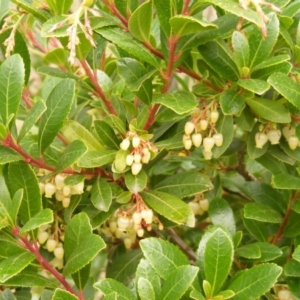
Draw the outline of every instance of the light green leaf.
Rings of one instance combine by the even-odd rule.
[[[261,222],[272,223],[281,223],[282,221],[282,217],[280,213],[266,205],[259,203],[247,203],[244,207],[244,217],[248,219],[251,219],[256,220]]]
[[[126,287],[122,284],[115,280],[111,279],[104,279],[100,281],[99,281],[94,284],[94,287],[97,289],[106,296],[112,293],[117,293],[117,299],[120,300],[136,300],[136,299],[132,292]]]
[[[260,250],[261,254],[262,255],[258,258],[260,259],[255,259],[256,262],[264,262],[271,261],[279,257],[283,254],[282,250],[277,246],[266,242],[258,242],[257,244]]]
[[[119,141],[113,129],[104,121],[100,120],[96,120],[94,123],[95,128],[96,132],[101,144],[113,149],[119,150]]]
[[[26,267],[35,259],[34,255],[28,252],[23,253],[8,257],[8,258],[0,262],[0,282],[3,283],[12,277],[20,272]]]
[[[284,275],[288,277],[300,277],[300,262],[297,261],[293,259],[291,259],[285,264],[284,269]]]
[[[282,268],[274,264],[268,263],[252,267],[251,269],[244,270],[240,272],[235,276],[232,279],[226,289],[232,290],[236,295],[230,299],[237,300],[243,300],[248,299],[249,295],[255,299],[261,296],[267,292],[276,282],[278,278],[282,272]]]
[[[265,93],[270,87],[270,86],[266,81],[258,79],[239,79],[237,83],[239,86],[243,88],[256,94],[261,95]]]
[[[98,177],[94,183],[91,190],[91,201],[93,204],[98,210],[107,212],[109,209],[111,205],[112,201],[112,191],[110,185],[106,180],[106,179]]]
[[[9,226],[10,225],[11,225],[9,222],[7,217],[3,217],[5,218],[0,218],[0,230]]]
[[[120,134],[125,136],[126,134],[126,128],[125,124],[121,119],[114,115],[110,114],[108,118],[109,118],[110,122],[112,123],[112,127],[116,129]]]
[[[12,2],[18,5],[18,6],[26,11],[31,14],[38,19],[44,22],[48,19],[50,18],[50,14],[44,9],[40,9],[33,5],[31,1],[23,0],[11,0],[11,2]]]
[[[180,173],[170,176],[166,177],[165,179],[161,181],[155,186],[155,190],[171,194],[180,198],[182,198],[198,194],[204,192],[213,188],[212,184],[208,177],[205,176],[200,173],[196,172],[187,172],[185,173]]]
[[[155,300],[155,293],[151,283],[146,279],[142,277],[140,277],[137,282],[137,288],[139,296],[141,300]]]
[[[78,298],[76,296],[65,290],[60,289],[56,289],[52,297],[52,300],[77,300]]]
[[[99,167],[112,162],[114,159],[116,155],[117,151],[115,150],[91,150],[93,151],[89,151],[80,158],[77,164],[80,167],[88,168]]]
[[[147,174],[142,170],[139,174],[135,176],[131,172],[127,172],[125,176],[125,182],[126,186],[131,193],[136,194],[144,190],[147,184]]]
[[[192,112],[192,110],[196,107],[197,103],[195,96],[191,93],[186,91],[178,91],[174,93],[168,93],[162,94],[158,96],[153,99],[153,103],[158,103],[163,105],[169,108],[175,112],[180,115],[183,114]]]
[[[10,2],[6,0],[0,0],[0,22],[2,19],[7,13],[10,7]]]
[[[46,102],[47,110],[42,116],[40,121],[38,141],[39,145],[39,149],[41,153],[49,146],[61,128],[65,119],[69,113],[72,105],[75,94],[75,83],[73,80],[65,79],[56,85],[48,97]]]
[[[281,73],[273,73],[268,79],[267,81],[273,86],[273,88],[289,101],[292,104],[299,109],[300,109],[300,88],[299,84],[295,82],[290,78],[286,75]]]
[[[52,10],[58,15],[66,14],[70,8],[73,2],[72,0],[62,0],[58,1],[54,0],[47,0],[47,4],[48,4],[51,10]]]
[[[277,174],[279,175],[275,175],[272,179],[272,184],[275,188],[280,189],[296,190],[300,189],[300,180],[299,178],[289,174]]]
[[[171,33],[170,23],[169,21],[172,16],[171,0],[160,1],[162,0],[154,0],[154,4],[156,9],[157,16],[162,30],[167,37],[169,37]]]
[[[184,224],[188,226],[193,227],[195,223],[194,215],[189,206],[184,202],[180,199],[169,194],[157,191],[144,191],[140,193],[142,198],[145,202],[148,205],[157,212],[166,218],[177,224]]]
[[[152,267],[160,277],[166,280],[174,270],[178,269],[178,267],[183,266],[188,264],[188,259],[177,247],[170,243],[161,239],[155,238],[148,238],[140,241],[140,245],[145,257],[146,257]]]
[[[86,145],[80,140],[76,140],[72,142],[65,148],[65,149],[58,161],[57,164],[56,168],[56,172],[59,173],[66,169],[73,164],[78,161],[78,159],[84,155],[87,151],[88,149]]]
[[[237,256],[249,259],[257,259],[261,257],[261,251],[257,243],[253,243],[251,244],[245,245],[237,249],[236,249],[235,253]]]
[[[133,13],[130,18],[128,23],[128,27],[130,32],[133,36],[139,40],[144,41],[149,41],[151,26],[152,22],[153,6],[152,1],[148,1],[138,6],[138,7]]]
[[[159,67],[157,60],[154,57],[147,49],[143,47],[140,43],[133,39],[131,35],[120,29],[115,27],[108,27],[104,28],[96,29],[95,31],[107,40],[112,42],[123,50],[127,52],[134,57],[141,60],[146,62],[154,66],[155,67]]]
[[[2,145],[0,145],[0,165],[2,165],[13,162],[18,161],[23,159],[23,157],[18,153],[14,150],[10,148],[8,148]]]
[[[199,269],[197,267],[193,266],[180,266],[172,272],[164,282],[161,292],[158,299],[163,300],[168,300],[170,299],[175,300],[179,300],[190,286],[193,282],[197,274]]]
[[[245,98],[245,101],[254,113],[260,117],[273,122],[278,123],[289,123],[291,120],[289,111],[282,105],[277,102],[276,102],[262,98]]]
[[[20,55],[16,54],[11,56],[4,60],[0,67],[0,115],[4,124],[8,125],[7,123],[9,120],[11,114],[15,115],[18,109],[22,93],[25,77],[25,73],[24,64],[22,59]]]
[[[247,67],[249,62],[249,46],[248,41],[244,34],[238,31],[234,31],[232,35],[232,40],[233,54],[233,58],[236,63],[239,67],[240,71],[243,67]]]
[[[53,211],[48,208],[42,210],[35,215],[24,225],[20,231],[22,233],[27,232],[34,229],[38,228],[43,225],[46,224],[53,222]]]
[[[223,92],[220,97],[220,104],[222,111],[225,115],[234,115],[239,116],[244,108],[245,107],[245,103],[243,98],[240,94],[233,90],[228,90],[224,92]]]
[[[287,54],[282,54],[280,55],[274,56],[267,59],[263,61],[259,64],[252,68],[252,72],[258,70],[259,70],[270,67],[274,67],[277,65],[290,60],[290,56]]]

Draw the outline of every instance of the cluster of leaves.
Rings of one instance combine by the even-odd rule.
[[[230,0],[127,0],[85,1],[77,5],[71,0],[56,1],[0,0],[0,217],[0,299],[95,299],[100,291],[105,299],[166,299],[216,299],[281,299],[280,292],[288,291],[290,299],[300,299],[300,182],[299,175],[300,148],[291,149],[283,136],[276,145],[265,143],[262,148],[256,147],[255,135],[259,132],[291,127],[300,141],[300,1],[277,0],[266,6],[264,1],[237,2]],[[208,111],[212,106],[219,111],[218,123],[212,122],[204,134],[209,137],[215,131],[223,135],[223,145],[212,148],[212,159],[203,156],[203,146],[185,150],[182,140],[186,123],[192,121],[195,111]],[[153,223],[139,220],[139,235],[128,243],[129,237],[112,235],[112,225],[120,217],[128,223],[133,210],[139,212],[145,209],[154,211]],[[55,190],[54,182],[57,174],[62,174],[67,191],[84,182],[84,188],[73,193],[61,192],[69,200],[63,203],[46,187],[45,183]],[[52,250],[41,242],[41,228],[64,249],[63,266],[59,269]],[[209,209],[197,215],[190,204],[198,197],[209,200]],[[142,170],[131,169],[125,158],[136,159],[147,148],[147,160],[136,162]],[[210,21],[206,18],[209,5],[217,17]],[[122,143],[129,137],[136,140]]]

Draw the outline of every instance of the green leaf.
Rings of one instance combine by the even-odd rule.
[[[245,103],[243,98],[240,94],[233,90],[228,90],[224,92],[223,92],[220,97],[220,104],[222,111],[225,115],[234,115],[239,116],[244,108],[245,107]]]
[[[61,129],[62,134],[64,135],[69,142],[73,142],[76,140],[81,140],[87,146],[89,150],[99,150],[103,148],[102,146],[92,133],[90,132],[78,122],[71,120],[69,120],[64,123],[64,125]]]
[[[40,9],[33,5],[31,1],[23,0],[11,0],[11,2],[12,2],[18,5],[18,6],[26,11],[31,14],[38,19],[44,22],[48,19],[50,18],[50,14],[44,9]]]
[[[293,176],[289,174],[277,174],[279,175],[275,175],[272,179],[272,184],[275,188],[279,189],[298,190],[300,187],[300,179],[297,177]]]
[[[277,102],[269,100],[262,98],[245,98],[245,101],[254,113],[260,117],[273,122],[278,123],[289,123],[291,120],[289,111],[282,105]]]
[[[57,173],[59,173],[66,169],[70,166],[74,164],[76,162],[86,153],[88,149],[86,145],[80,140],[76,140],[67,146],[59,159],[57,163],[56,170]]]
[[[144,255],[147,259],[152,267],[160,277],[166,280],[172,272],[180,267],[188,264],[188,259],[177,247],[170,243],[161,239],[155,238],[148,238],[140,241],[140,245]]]
[[[233,54],[233,58],[240,70],[244,67],[247,67],[249,63],[249,46],[248,41],[244,34],[238,31],[234,31],[232,35],[232,40]]]
[[[9,120],[11,114],[15,115],[18,110],[23,88],[25,77],[25,73],[23,61],[20,55],[16,54],[11,56],[4,60],[0,67],[0,115],[4,124],[8,125],[7,123]]]
[[[116,155],[117,151],[115,150],[91,150],[93,151],[89,151],[80,158],[77,164],[79,167],[88,168],[99,167],[107,164],[112,162],[114,159]]]
[[[37,178],[34,171],[29,165],[24,162],[19,161],[21,162],[11,163],[8,168],[8,175],[11,191],[14,193],[21,189],[24,189],[23,197],[19,212],[21,218],[24,223],[30,220],[31,218],[42,210],[42,204],[40,192]],[[18,174],[18,176],[15,175]]]
[[[29,231],[38,228],[43,225],[46,224],[53,222],[53,211],[47,208],[42,210],[35,215],[24,225],[20,231],[20,233],[28,232]]]
[[[22,126],[19,134],[17,140],[19,142],[24,138],[26,134],[39,119],[46,109],[47,109],[45,103],[42,101],[38,100],[30,110]]]
[[[246,228],[254,238],[258,240],[258,241],[266,242],[269,235],[267,231],[267,229],[264,223],[263,222],[255,221],[257,220],[243,218],[243,222]]]
[[[112,201],[112,191],[110,185],[106,180],[106,179],[98,177],[96,181],[94,183],[91,190],[91,201],[95,207],[99,210],[107,212],[109,209],[111,205]]]
[[[264,262],[271,261],[281,256],[283,253],[281,249],[275,245],[265,242],[258,242],[257,244],[260,249],[261,255],[259,258],[259,259],[254,260],[257,262]]]
[[[300,263],[297,261],[293,259],[291,259],[285,264],[284,269],[284,274],[285,276],[294,277],[300,277]]]
[[[3,283],[12,277],[20,272],[26,267],[35,259],[34,255],[28,252],[23,253],[12,256],[9,257],[1,262],[0,263],[0,282]]]
[[[172,16],[171,0],[160,1],[162,0],[154,0],[154,4],[156,9],[157,16],[162,30],[167,37],[169,37],[171,33],[170,23],[169,21]]]
[[[188,226],[193,227],[195,221],[194,216],[189,206],[180,199],[169,194],[157,191],[144,191],[140,193],[142,198],[145,202],[148,205],[157,212],[166,218],[177,224],[184,224]]]
[[[256,94],[261,95],[265,93],[270,87],[270,85],[265,81],[258,79],[239,79],[237,83],[239,86],[243,88]]]
[[[239,72],[235,63],[232,58],[232,54],[228,46],[225,42],[219,41],[213,41],[199,47],[198,49],[204,60],[213,70],[228,80],[237,81],[239,77]]]
[[[51,0],[47,0],[47,4],[49,5],[50,9],[54,11],[57,15],[67,14],[71,6],[73,1],[71,0],[63,0],[59,1]]]
[[[140,277],[137,282],[137,288],[139,296],[141,300],[155,300],[155,293],[151,283],[146,279],[142,277]]]
[[[169,108],[175,112],[180,115],[183,114],[192,112],[195,107],[197,106],[197,102],[195,97],[192,93],[185,91],[178,91],[174,93],[168,93],[162,94],[158,96],[153,99],[153,103],[158,103],[163,105]]]
[[[237,249],[236,248],[235,254],[241,257],[249,259],[257,259],[261,257],[261,251],[257,243],[253,243],[251,244],[245,245]]]
[[[250,63],[249,67],[251,68],[257,65],[267,59],[272,51],[277,41],[277,38],[279,34],[279,22],[277,18],[276,14],[273,13],[268,16],[270,20],[268,22],[266,26],[267,28],[267,35],[263,40],[262,36],[261,29],[257,27],[254,27],[250,35],[248,40],[250,48]]]
[[[183,197],[192,196],[204,192],[213,188],[212,184],[208,177],[205,176],[200,173],[196,172],[184,172],[186,173],[181,173],[166,177],[165,179],[161,181],[155,186],[155,190],[171,194],[180,198],[185,198]]]
[[[139,174],[135,176],[131,172],[127,172],[125,176],[125,182],[126,186],[131,193],[136,194],[144,190],[147,184],[147,174],[142,170]]]
[[[159,67],[158,63],[152,54],[138,42],[136,40],[132,39],[132,36],[124,31],[118,28],[108,27],[104,28],[94,30],[107,40],[112,42],[123,50],[127,52],[134,57],[141,60],[146,62],[154,66],[155,67]]]
[[[256,220],[261,222],[272,223],[281,223],[282,221],[282,217],[280,213],[266,205],[259,203],[247,203],[244,207],[244,217],[248,219],[251,219]]]
[[[109,117],[110,120],[112,124],[112,127],[116,129],[120,134],[125,136],[126,134],[126,127],[124,123],[121,119],[114,115],[110,114]]]
[[[100,120],[96,120],[94,123],[95,128],[96,132],[101,144],[113,149],[119,150],[119,141],[113,129],[104,121]]]
[[[0,0],[0,22],[5,15],[6,15],[9,10],[10,6],[10,2],[6,0]]]
[[[128,27],[130,32],[133,36],[139,40],[144,41],[149,41],[151,26],[152,22],[153,6],[152,1],[148,1],[138,6],[138,7],[133,13],[130,18],[128,23]]]
[[[274,89],[278,92],[284,97],[292,104],[299,109],[300,109],[300,88],[299,84],[295,82],[290,78],[286,75],[281,73],[273,73],[268,79],[267,81],[272,85]]]
[[[56,289],[53,295],[52,300],[77,300],[78,298],[76,296],[65,290],[60,289]]]
[[[232,279],[226,289],[232,290],[236,295],[230,299],[237,300],[241,300],[248,299],[249,295],[255,299],[261,296],[267,292],[276,282],[278,278],[282,272],[282,268],[274,264],[268,263],[252,267],[251,269],[244,270],[240,272],[235,276]]]
[[[97,289],[106,296],[112,293],[117,293],[117,299],[120,300],[136,300],[136,299],[132,292],[126,287],[122,284],[115,280],[111,279],[104,279],[100,281],[99,281],[94,284],[94,287]]]
[[[9,163],[18,161],[23,159],[23,157],[18,153],[12,149],[10,148],[8,148],[2,145],[0,145],[0,165],[3,165]]]
[[[197,267],[193,266],[180,266],[172,272],[164,282],[161,292],[158,299],[163,300],[168,300],[170,299],[175,300],[179,300],[190,286],[193,282],[197,274],[199,269]]]
[[[65,79],[56,85],[48,97],[46,104],[47,108],[46,112],[42,115],[39,128],[39,140],[38,138],[39,145],[39,149],[41,153],[49,146],[61,128],[63,124],[64,120],[68,115],[70,111],[73,101],[75,94],[75,83],[73,80]]]
[[[170,19],[170,24],[172,28],[174,33],[178,36],[183,36],[188,34],[197,33],[203,30],[207,30],[207,27],[218,27],[213,23],[212,23],[205,21],[206,20],[196,18],[196,17],[184,15],[176,15]]]
[[[299,262],[300,262],[300,246],[297,246],[292,255],[293,259],[294,259]]]
[[[233,212],[229,204],[224,199],[220,198],[213,198],[210,202],[208,211],[210,219],[211,219],[213,224],[216,225],[220,225],[226,227],[232,236],[234,236],[236,231],[236,229],[234,217]]]

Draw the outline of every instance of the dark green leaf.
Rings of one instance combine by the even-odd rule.
[[[272,180],[272,184],[275,188],[280,189],[287,189],[298,190],[300,187],[300,179],[297,177],[293,176],[289,174],[277,174],[279,175],[275,175]]]
[[[267,241],[268,235],[269,237],[267,229],[264,223],[263,222],[255,221],[257,220],[243,218],[243,221],[246,228],[254,238],[258,240],[263,242]]]
[[[240,71],[243,67],[247,67],[249,62],[249,46],[248,41],[244,34],[238,31],[234,31],[232,35],[232,39],[233,55],[234,60],[239,67]]]
[[[105,122],[101,120],[96,120],[94,123],[95,129],[99,139],[101,143],[102,144],[110,148],[114,149],[119,150],[119,142],[117,137],[113,129]]]
[[[92,151],[89,151],[80,158],[77,165],[80,167],[88,168],[99,167],[112,162],[114,159],[116,155],[117,151],[115,150],[96,150]]]
[[[171,1],[169,0],[162,1],[160,0],[154,0],[154,4],[156,9],[156,11],[160,25],[161,28],[164,33],[167,37],[170,36],[171,32],[170,23],[169,21],[172,16]]]
[[[282,221],[282,216],[275,210],[274,210],[268,206],[260,203],[247,203],[244,207],[244,217],[248,219],[251,219],[256,220],[261,222],[272,223],[281,223]]]
[[[240,94],[235,91],[231,90],[226,90],[228,91],[223,92],[220,97],[220,104],[222,111],[225,115],[235,115],[239,116],[244,108],[245,107],[245,103],[243,98]]]
[[[10,148],[8,148],[2,145],[0,145],[0,165],[2,165],[13,162],[18,161],[23,159],[23,157],[18,153],[12,149]]]
[[[300,277],[300,262],[297,261],[293,259],[291,259],[285,264],[284,269],[284,274],[285,276],[294,277]]]

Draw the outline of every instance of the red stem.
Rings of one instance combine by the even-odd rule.
[[[111,102],[107,99],[105,94],[101,87],[100,86],[95,75],[92,71],[86,60],[81,60],[80,62],[85,71],[92,83],[99,97],[101,98],[111,114],[116,115],[118,115],[117,114],[113,107]]]
[[[29,30],[28,32],[27,30],[27,35],[29,38],[33,46],[38,49],[43,53],[46,54],[47,52],[47,50],[40,44],[38,42],[36,39],[36,38],[33,32]]]
[[[24,87],[22,94],[22,98],[28,108],[32,108],[33,106],[33,105],[30,100],[30,96],[29,91],[27,87]]]
[[[184,0],[184,2],[182,12],[183,15],[189,15],[188,8],[190,1],[191,0]]]

